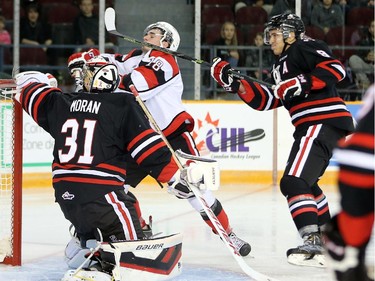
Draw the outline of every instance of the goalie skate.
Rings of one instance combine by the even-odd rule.
[[[316,233],[312,233],[304,238],[304,244],[295,248],[289,249],[287,252],[287,261],[291,264],[302,266],[319,267],[326,267],[325,257],[324,254],[324,250],[321,239],[320,234]]]
[[[112,281],[112,276],[106,273],[98,271],[82,270],[82,269],[77,272],[75,271],[77,270],[68,270],[65,274],[61,281],[88,281],[86,280],[95,281]]]

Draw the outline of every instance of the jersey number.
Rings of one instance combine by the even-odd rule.
[[[162,68],[164,63],[163,62],[163,61],[158,58],[154,57],[150,57],[150,62],[146,65],[149,66],[151,65],[152,69],[157,72],[158,71]]]
[[[69,119],[63,124],[61,132],[67,134],[70,128],[71,134],[65,138],[65,146],[69,148],[68,152],[64,154],[61,149],[58,151],[59,157],[61,163],[66,163],[70,161],[76,154],[78,146],[77,142],[77,138],[79,129],[79,122],[75,119]],[[95,127],[97,120],[85,120],[83,126],[85,130],[84,146],[83,155],[80,155],[77,163],[82,164],[91,164],[93,160],[93,156],[91,155],[93,136]]]

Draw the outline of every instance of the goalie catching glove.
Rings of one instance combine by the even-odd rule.
[[[52,74],[48,73],[45,74],[41,72],[37,71],[26,71],[18,74],[14,77],[16,85],[17,94],[15,95],[15,99],[19,101],[20,91],[21,93],[22,88],[33,82],[42,83],[44,83],[51,87],[57,88],[58,84],[56,79]]]
[[[238,79],[234,78],[232,74],[229,73],[229,70],[232,70],[231,66],[228,62],[224,61],[223,61],[218,57],[219,58],[214,58],[213,62],[214,62],[212,66],[211,67],[211,75],[219,85],[223,87],[225,91],[229,92],[230,93],[237,93],[239,89],[240,85],[240,81]]]
[[[90,49],[89,51],[85,52],[81,52],[72,54],[68,59],[68,67],[70,71],[70,74],[73,75],[75,71],[79,70],[80,72],[86,62],[95,57],[100,55],[100,51],[97,49]]]
[[[168,184],[168,192],[176,196],[181,199],[185,199],[193,197],[194,195],[189,186],[189,185],[193,185],[198,188],[202,190],[218,190],[220,183],[220,172],[218,162],[214,160],[191,155],[184,153],[180,150],[176,150],[176,155],[180,162],[184,168],[180,171],[179,169]]]
[[[16,92],[17,92],[14,98],[18,101],[20,101],[20,95],[23,88],[29,84],[34,82],[38,83],[42,83],[46,84],[51,87],[55,88],[59,87],[56,79],[52,74],[48,73],[45,74],[41,72],[37,71],[26,71],[18,74],[14,77],[15,82],[16,86]]]
[[[302,74],[301,74],[293,78],[283,81],[282,81],[276,85],[274,89],[273,88],[274,95],[277,99],[288,100],[292,99],[292,98],[300,96],[306,98],[310,92],[311,88],[311,78],[306,75]]]

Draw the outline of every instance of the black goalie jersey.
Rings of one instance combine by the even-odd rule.
[[[303,128],[316,124],[327,124],[350,132],[354,130],[353,123],[353,119],[344,102],[336,90],[336,84],[340,81],[345,78],[346,73],[344,68],[340,61],[332,57],[331,52],[324,42],[314,40],[310,38],[306,38],[302,40],[298,40],[279,56],[277,57],[272,69],[273,84],[277,84],[281,81],[293,78],[303,73],[304,74],[310,76],[312,82],[311,91],[307,97],[295,97],[291,99],[281,101],[275,97],[272,90],[260,84],[247,79],[241,81],[245,87],[246,92],[239,95],[243,101],[256,110],[268,110],[283,106],[289,111],[292,123],[295,127]]]
[[[19,101],[24,109],[36,122],[54,138],[55,142],[53,153],[54,158],[52,167],[53,173],[53,185],[55,189],[56,200],[60,202],[87,202],[114,190],[121,189],[126,181],[126,165],[124,155],[129,152],[137,163],[148,170],[152,176],[162,182],[168,182],[177,170],[175,162],[171,159],[171,155],[161,138],[150,126],[141,109],[132,95],[103,93],[99,94],[78,93],[64,94],[57,88],[52,88],[44,84],[32,83],[25,87],[20,96]]]

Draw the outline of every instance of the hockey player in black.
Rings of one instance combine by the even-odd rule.
[[[17,93],[15,98],[38,125],[48,132],[54,139],[52,174],[55,198],[66,218],[72,223],[82,244],[87,240],[94,238],[98,241],[113,242],[143,239],[143,233],[133,203],[133,198],[127,195],[124,189],[127,168],[126,154],[130,153],[134,160],[159,182],[180,182],[180,171],[169,150],[159,134],[153,130],[133,95],[112,93],[117,86],[119,78],[116,66],[101,58],[95,57],[83,66],[83,84],[85,91],[78,93],[62,93],[61,89],[50,86],[48,76],[39,72],[24,72],[16,75]],[[199,168],[189,166],[183,178],[183,184],[201,182],[203,173]]]
[[[325,246],[331,259],[330,266],[334,271],[338,281],[373,281],[373,276],[370,278],[367,273],[367,269],[365,261],[366,249],[370,239],[374,223],[374,165],[375,161],[374,154],[374,111],[375,89],[374,84],[368,90],[364,98],[364,102],[358,116],[359,120],[355,132],[346,140],[339,141],[339,146],[335,152],[335,157],[340,165],[339,175],[338,180],[341,197],[341,210],[324,229]]]
[[[287,255],[289,263],[310,266],[324,266],[323,247],[321,237],[321,227],[329,221],[330,217],[327,199],[318,184],[319,179],[323,174],[328,164],[337,141],[352,132],[354,128],[352,117],[344,102],[337,93],[336,84],[345,77],[345,70],[340,61],[334,58],[326,44],[304,36],[305,29],[302,20],[294,14],[288,13],[272,17],[266,25],[264,32],[264,42],[270,46],[276,58],[272,68],[273,89],[248,79],[236,80],[228,71],[232,67],[227,63],[216,59],[211,69],[212,77],[228,92],[237,93],[240,98],[253,109],[260,110],[270,110],[283,106],[289,111],[292,123],[295,127],[294,140],[280,184],[281,193],[286,197],[291,215],[300,235],[303,239],[303,245],[288,250]]]

